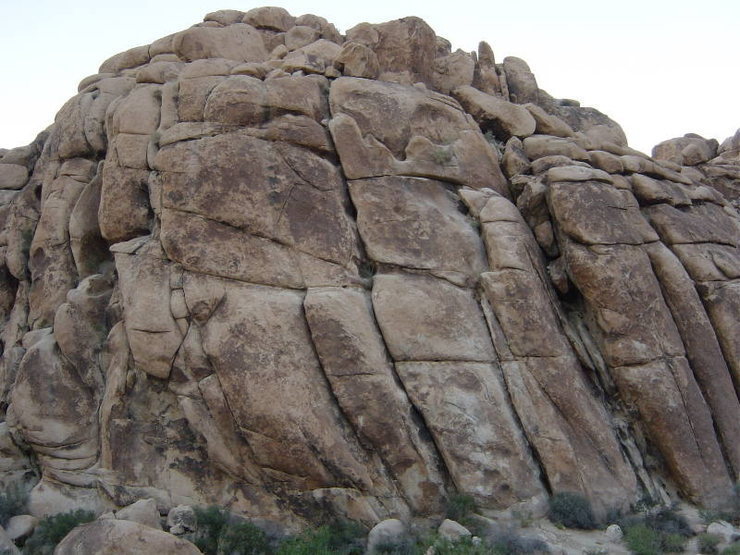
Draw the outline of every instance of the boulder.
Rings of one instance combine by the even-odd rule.
[[[8,537],[14,542],[28,538],[32,534],[38,523],[39,519],[31,515],[17,515],[11,517],[6,524],[5,529]]]
[[[100,394],[81,380],[76,369],[62,354],[52,335],[46,335],[29,348],[21,362],[12,395],[12,425],[23,438],[25,442],[44,452],[42,463],[45,475],[63,477],[68,472],[83,471],[96,462],[99,443],[96,397]],[[92,485],[91,476],[85,476],[83,472],[78,479],[78,485]]]
[[[422,441],[410,416],[412,407],[404,391],[396,382],[396,374],[373,316],[369,295],[348,288],[310,288],[303,303],[312,338],[333,392],[361,438],[377,450],[396,477],[414,509],[418,511],[429,512],[441,507],[443,490],[442,479],[435,469],[439,462],[434,452]]]
[[[545,495],[537,470],[516,423],[505,392],[502,376],[492,364],[467,362],[397,362],[396,367],[411,400],[420,411],[426,422],[450,474],[460,492],[473,498],[482,505],[500,509],[516,505],[533,505]]]
[[[231,25],[235,23],[241,22],[245,14],[244,12],[237,10],[230,10],[220,10],[206,14],[204,17],[204,21],[213,21],[225,26]]]
[[[170,284],[172,265],[164,260],[161,248],[158,243],[135,240],[128,243],[118,244],[114,247],[116,266],[119,276],[126,331],[133,358],[140,369],[157,378],[167,378],[170,374],[175,356],[183,341],[183,334],[172,315],[170,308]]]
[[[186,533],[195,531],[197,527],[196,517],[194,509],[190,506],[186,505],[178,505],[170,509],[168,513],[166,522],[169,532],[174,535],[181,535]]]
[[[516,175],[528,173],[530,166],[530,162],[523,150],[523,146],[521,140],[516,137],[511,137],[506,143],[505,149],[502,158],[502,168],[505,175],[510,178]]]
[[[138,523],[125,520],[103,519],[77,527],[68,534],[57,546],[54,552],[60,555],[70,555],[78,553],[112,553],[116,552],[127,553],[139,552],[144,553],[179,554],[191,554],[195,555],[201,553],[197,547],[188,541]]]
[[[605,531],[605,535],[608,540],[612,542],[619,542],[623,537],[623,532],[620,526],[616,524],[610,524]]]
[[[257,462],[301,490],[328,487],[354,486],[368,491],[373,487],[370,475],[376,472],[374,465],[358,447],[354,437],[344,434],[345,425],[343,417],[337,411],[304,316],[304,292],[280,288],[270,288],[228,280],[214,280],[205,275],[188,273],[184,282],[186,303],[200,328],[203,352],[216,370],[225,396],[240,433],[253,449]]]
[[[149,45],[142,45],[128,50],[113,56],[104,62],[99,69],[99,74],[110,73],[114,74],[124,70],[140,66],[147,63],[150,59],[149,49]]]
[[[21,165],[4,162],[0,164],[0,189],[8,189],[15,190],[20,189],[25,185],[28,180],[29,174],[27,168]]]
[[[298,71],[302,71],[308,74],[315,73],[322,74],[331,68],[333,68],[338,57],[342,51],[342,47],[331,41],[324,39],[318,39],[318,40],[295,50],[288,54],[283,60],[281,67],[284,71],[290,73]]]
[[[418,176],[435,178],[475,188],[489,187],[508,195],[506,181],[500,170],[496,155],[476,125],[472,124],[458,104],[444,96],[414,87],[353,78],[343,77],[332,82],[329,101],[333,117],[329,125],[346,177],[353,179],[391,175]]]
[[[21,551],[16,547],[13,541],[10,537],[2,527],[0,527],[0,548],[6,553],[10,555],[20,555]]]
[[[610,153],[602,151],[591,151],[589,154],[589,160],[591,165],[596,168],[604,171],[610,174],[616,174],[621,173],[625,170],[619,157]]]
[[[173,39],[173,50],[182,60],[191,61],[210,58],[223,58],[243,62],[260,62],[268,60],[268,53],[261,35],[252,25],[238,23],[224,27],[194,27],[176,34]]]
[[[493,50],[487,42],[481,41],[479,43],[472,85],[477,89],[488,94],[497,95],[502,95],[502,87],[501,78],[498,73],[495,61]],[[508,97],[508,93],[504,96]]]
[[[419,82],[431,84],[436,47],[436,39],[434,31],[422,20],[416,17],[408,17],[376,25],[363,23],[348,30],[346,34],[347,41],[357,41],[372,49],[378,58],[379,78],[386,81],[391,81],[410,85]]]
[[[554,137],[547,135],[534,135],[524,139],[523,143],[526,154],[532,160],[553,155],[562,155],[574,160],[579,160],[588,161],[589,157],[588,153],[572,140],[566,138]]]
[[[470,537],[471,533],[468,529],[457,522],[446,518],[440,525],[438,529],[438,534],[445,539],[454,542],[466,537]]]
[[[556,116],[547,113],[546,111],[536,104],[529,103],[524,106],[536,120],[536,128],[535,133],[544,135],[548,135],[560,137],[571,137],[575,134],[572,128],[565,122]]]
[[[370,531],[368,535],[366,553],[371,554],[382,553],[384,549],[402,546],[408,538],[406,528],[400,520],[394,519],[387,519],[376,524]]]
[[[509,93],[509,100],[518,104],[537,103],[539,91],[535,77],[532,73],[527,63],[523,59],[511,56],[503,59],[503,70],[506,77],[507,86]]]
[[[344,76],[372,79],[377,78],[380,69],[377,56],[373,50],[361,42],[353,41],[347,41],[343,45],[341,50],[335,59],[335,63]]]
[[[684,355],[683,343],[665,302],[655,303],[649,299],[663,299],[646,253],[638,246],[622,245],[586,247],[569,242],[566,251],[570,277],[588,300],[594,320],[594,331],[621,394],[639,411],[650,435],[667,459],[667,464],[686,495],[698,502],[722,503],[729,491],[727,471],[713,427],[710,413]],[[676,407],[671,412],[665,412],[665,406]],[[600,297],[599,305],[593,304],[596,296]],[[612,293],[602,297],[607,290]]]
[[[535,133],[536,127],[536,121],[527,109],[518,105],[480,91],[470,86],[457,87],[453,92],[454,97],[458,100],[466,111],[472,115],[484,131],[490,130],[499,138],[506,140],[513,136],[521,138],[527,137]]]
[[[384,274],[375,276],[372,297],[377,320],[391,355],[397,361],[430,361],[439,360],[485,362],[493,362],[495,355],[481,309],[470,290],[458,287],[444,280],[427,276],[411,274]]]
[[[548,201],[552,214],[558,222],[562,231],[580,243],[589,244],[640,244],[657,240],[657,234],[641,214],[637,201],[630,192],[617,189],[606,183],[594,181],[576,182],[551,182],[548,191]],[[554,168],[550,172],[561,168]]]
[[[295,24],[296,18],[290,15],[285,9],[278,7],[257,7],[246,12],[243,16],[242,21],[259,29],[267,29],[272,31],[283,32],[290,30]]]
[[[660,143],[652,148],[652,157],[658,160],[666,160],[680,165],[693,166],[706,162],[717,156],[719,144],[715,139],[707,140],[700,136],[692,134],[688,134],[683,137],[671,139]]]
[[[443,183],[429,179],[396,177],[381,177],[350,181],[350,194],[357,211],[357,223],[359,232],[370,258],[379,263],[386,263],[412,268],[424,268],[436,273],[458,273],[462,280],[473,281],[485,267],[484,249],[478,233],[460,211]]]
[[[162,528],[160,516],[155,499],[142,499],[115,512],[115,519],[130,521],[159,530],[163,529]]]
[[[118,165],[116,158],[111,154],[111,160],[105,163],[102,174],[98,218],[102,237],[111,243],[122,242],[148,234],[152,217],[148,183],[150,174],[148,170],[141,169],[125,168]]]
[[[439,57],[434,60],[434,72],[432,76],[432,85],[435,89],[444,94],[448,94],[459,87],[465,87],[470,86],[473,81],[475,69],[475,63],[472,57],[468,53],[458,50],[444,57]]]
[[[538,158],[531,162],[530,167],[532,174],[539,176],[541,174],[545,173],[552,168],[558,168],[567,166],[572,167],[579,167],[587,171],[589,175],[600,175],[603,179],[603,174],[592,174],[594,169],[584,162],[575,161],[566,156],[557,154],[553,154]],[[578,175],[572,172],[571,176]],[[573,181],[578,181],[578,179],[573,179]],[[609,181],[614,180],[611,177]],[[579,170],[575,170],[577,173]]]
[[[726,521],[721,520],[712,522],[707,526],[706,533],[720,536],[725,543],[731,543],[740,539],[740,531]]]
[[[488,516],[544,515],[549,492],[570,491],[589,499],[599,519],[632,506],[643,494],[667,504],[679,498],[720,510],[731,501],[732,483],[740,469],[740,166],[738,133],[721,144],[692,134],[659,144],[653,158],[628,147],[621,127],[599,111],[547,95],[523,60],[509,57],[497,65],[491,46],[481,41],[476,54],[457,51],[418,17],[356,25],[343,37],[329,21],[311,14],[295,17],[279,7],[215,11],[195,26],[115,55],[79,84],[79,92],[60,108],[53,125],[29,145],[0,152],[0,484],[29,486],[29,514],[39,517],[81,507],[107,516],[88,528],[101,534],[65,550],[189,550],[159,530],[159,512],[170,509],[168,529],[182,534],[194,531],[192,506],[227,505],[232,513],[295,533],[312,520],[353,519],[369,527],[385,519],[439,519],[453,491],[470,496]],[[387,525],[397,549],[408,547],[400,520]],[[129,548],[125,538],[153,538],[165,546]],[[570,550],[554,528],[544,528],[542,538]],[[602,532],[592,532],[591,548],[604,540]]]
[[[574,182],[597,181],[611,183],[611,177],[605,172],[601,170],[582,166],[570,165],[572,166],[562,166],[549,169],[546,174],[546,179],[549,183],[560,182]]]

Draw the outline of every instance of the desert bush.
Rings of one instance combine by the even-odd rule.
[[[631,527],[625,531],[624,540],[627,546],[634,555],[660,555],[662,552],[662,544],[660,534],[656,531],[643,524],[639,524]]]
[[[447,514],[447,518],[462,523],[471,514],[477,510],[475,501],[472,496],[464,494],[453,494],[448,498],[446,514]]]
[[[454,542],[444,539],[437,541],[434,545],[435,551],[435,555],[487,555],[493,552],[491,547],[482,543],[475,545],[470,537],[466,537]]]
[[[222,530],[226,525],[228,521],[228,513],[222,508],[215,506],[207,507],[194,507],[196,519],[196,531],[186,537],[193,543],[206,555],[215,555],[218,550],[218,540]]]
[[[513,530],[504,530],[487,540],[491,548],[490,552],[496,555],[514,555],[538,553],[546,553],[550,552],[545,542],[536,538],[526,538],[519,535]]]
[[[78,509],[76,510],[46,517],[39,522],[31,536],[29,537],[24,546],[23,552],[30,555],[51,555],[59,542],[71,531],[78,526],[95,520],[95,514],[91,511]]]
[[[434,532],[434,534],[418,539],[416,543],[412,541],[404,545],[396,547],[392,546],[388,546],[382,553],[397,555],[423,555],[431,551],[436,555],[483,555],[498,554],[488,542],[478,540],[474,543],[471,537],[464,537],[454,541],[440,536]]]
[[[644,518],[645,524],[650,527],[661,532],[665,535],[670,534],[676,534],[685,537],[689,537],[693,535],[691,528],[687,520],[674,509],[670,507],[663,507],[658,510],[647,514]]]
[[[278,555],[312,555],[321,554],[344,555],[360,555],[364,552],[365,540],[365,530],[361,525],[348,521],[336,521],[312,530],[308,530],[296,537],[285,540],[279,547],[277,551]]]
[[[549,507],[549,518],[554,522],[562,525],[568,528],[587,529],[595,529],[598,525],[590,504],[586,498],[579,494],[570,492],[560,492],[555,494],[550,498]]]
[[[454,157],[453,153],[449,150],[440,148],[432,152],[432,158],[436,164],[444,166],[450,164]]]
[[[228,524],[223,528],[219,537],[217,554],[222,555],[265,555],[271,552],[268,540],[264,532],[252,523],[248,522],[233,522]]]
[[[729,522],[735,525],[740,525],[740,483],[734,486],[733,495],[727,507],[721,510],[711,509],[704,509],[700,510],[700,515],[707,524],[717,521],[722,520]]]
[[[270,553],[270,547],[265,533],[252,523],[235,519],[227,510],[214,506],[204,508],[198,507],[194,509],[196,517],[196,531],[188,537],[205,555],[264,555]]]
[[[415,555],[420,552],[426,552],[421,549],[411,537],[392,542],[383,543],[375,547],[374,553],[381,555]]]
[[[642,555],[682,552],[687,540],[692,534],[691,528],[685,518],[670,507],[663,507],[655,511],[640,515],[633,515],[625,517],[618,522],[624,531],[626,544],[635,554]]]
[[[698,536],[698,545],[700,552],[707,555],[711,555],[719,553],[718,545],[723,541],[720,536],[715,534],[703,533]]]
[[[667,534],[661,534],[661,543],[663,552],[668,553],[683,553],[687,539],[686,536],[675,533],[669,533]]]
[[[11,484],[4,489],[0,494],[0,525],[6,526],[8,521],[11,517],[25,513],[28,499],[28,490],[19,484]]]

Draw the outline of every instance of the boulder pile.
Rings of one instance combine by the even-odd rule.
[[[659,502],[679,497],[706,507],[723,507],[740,472],[740,133],[721,144],[693,135],[660,143],[650,157],[630,148],[619,125],[594,109],[547,95],[522,59],[497,61],[484,41],[476,53],[456,51],[418,17],[356,26],[341,35],[329,21],[313,15],[295,17],[280,8],[214,12],[192,28],[116,55],[80,83],[79,92],[61,108],[54,123],[30,146],[0,151],[0,482],[29,482],[31,514],[38,517],[76,507],[103,512],[152,498],[162,514],[181,504],[219,504],[245,515],[297,525],[331,514],[373,525],[382,519],[442,515],[450,495],[464,493],[492,515],[522,511],[542,515],[552,493],[575,492],[587,498],[600,516],[648,497]]]

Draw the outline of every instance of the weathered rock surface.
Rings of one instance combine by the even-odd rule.
[[[102,519],[76,528],[65,537],[57,546],[54,552],[60,555],[82,553],[159,553],[163,555],[168,554],[190,554],[195,555],[202,552],[190,542],[162,531],[129,520]]]
[[[53,126],[29,146],[0,152],[0,483],[31,482],[30,512],[37,517],[78,507],[117,514],[73,531],[58,552],[100,552],[141,540],[151,552],[195,552],[192,546],[157,529],[168,511],[168,530],[186,533],[192,505],[221,504],[236,513],[297,527],[333,516],[375,525],[371,543],[405,534],[401,518],[442,515],[451,494],[471,495],[483,511],[542,514],[549,494],[565,491],[582,493],[600,515],[628,507],[644,496],[666,501],[674,494],[707,507],[723,507],[740,472],[740,132],[722,143],[692,135],[660,143],[650,157],[629,148],[620,126],[598,111],[547,95],[523,60],[511,57],[498,64],[486,42],[473,54],[456,51],[418,18],[354,26],[344,37],[323,17],[293,16],[279,7],[211,12],[202,24],[116,55],[80,84],[80,92],[62,107]]]
[[[116,512],[115,517],[120,520],[125,520],[135,522],[151,528],[158,529],[162,529],[160,516],[156,504],[155,499],[142,499]]]
[[[501,173],[496,154],[484,138],[480,129],[455,101],[449,97],[424,89],[397,84],[341,77],[332,83],[330,94],[332,118],[329,125],[346,177],[354,179],[393,175],[428,177],[477,188],[488,187],[506,193],[505,179]]]
[[[403,523],[397,519],[387,519],[376,524],[370,531],[368,535],[367,548],[367,553],[372,554],[380,553],[383,547],[389,545],[400,545],[407,536],[407,531]]]
[[[30,515],[17,515],[10,518],[5,526],[5,530],[9,538],[14,541],[22,540],[29,537],[33,532],[39,521],[37,518]]]

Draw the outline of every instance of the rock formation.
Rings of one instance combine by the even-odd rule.
[[[579,492],[602,514],[648,497],[664,501],[676,496],[713,508],[727,502],[740,469],[740,216],[740,133],[721,145],[692,135],[658,144],[652,158],[629,148],[620,126],[594,109],[547,95],[522,59],[496,60],[488,43],[473,53],[455,51],[418,17],[356,26],[343,36],[325,19],[311,15],[294,17],[278,7],[209,13],[202,24],[110,58],[59,111],[54,124],[29,146],[3,151],[0,160],[0,340],[2,481],[29,480],[34,516],[81,506],[101,511],[153,497],[162,511],[179,504],[221,504],[240,514],[297,525],[331,514],[372,524],[383,518],[440,515],[450,494],[470,494],[483,510],[541,513],[550,493]]]

